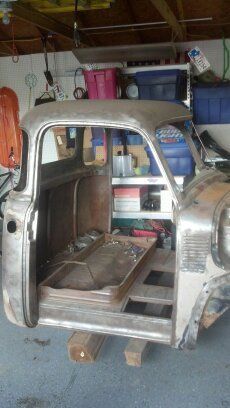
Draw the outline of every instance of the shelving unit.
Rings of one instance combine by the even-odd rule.
[[[113,211],[113,218],[122,219],[146,219],[165,220],[169,220],[172,218],[172,214],[171,212],[151,211],[146,211],[142,210],[137,212],[127,211],[128,212],[122,211]]]
[[[191,106],[191,64],[189,63],[184,63],[186,64],[162,65],[147,66],[127,67],[121,68],[120,66],[116,68],[120,69],[121,73],[125,75],[133,75],[137,72],[144,71],[154,71],[158,70],[177,69],[184,71],[186,71],[187,82],[186,99],[182,101],[190,110]],[[57,77],[61,77],[65,78],[69,77],[73,77],[75,74],[76,69],[70,69],[56,75]],[[79,86],[84,86],[84,78],[83,76],[80,72],[77,76],[77,79],[79,83]],[[106,67],[113,67],[117,65],[115,64],[108,64],[110,65]],[[57,73],[53,72],[53,76]],[[80,71],[81,67],[79,67]]]
[[[137,185],[135,186],[152,185],[162,185],[166,184],[165,179],[161,176],[156,176],[149,175],[145,176],[121,177],[112,177],[112,186],[132,186]],[[122,219],[147,219],[164,220],[168,220],[172,219],[172,212],[152,211],[148,211],[142,210],[140,211],[113,211],[113,218]],[[175,176],[175,180],[178,185],[182,187],[184,180],[185,176]]]
[[[158,185],[162,185],[166,184],[165,180],[162,176],[158,176],[146,175],[148,176],[143,176],[123,177],[113,177],[112,180],[112,185]],[[178,185],[183,185],[184,179],[185,176],[175,176],[175,180]]]
[[[191,63],[183,63],[185,64],[163,65],[127,67],[119,67],[121,75],[126,75],[130,76],[135,75],[136,72],[147,71],[153,71],[178,69],[186,73],[186,98],[182,101],[188,109],[191,109]],[[112,186],[140,186],[161,185],[165,185],[166,183],[163,177],[157,176],[148,175],[146,176],[120,177],[112,177]],[[113,211],[113,218],[151,219],[166,220],[172,218],[172,212],[150,211],[141,211],[137,212],[123,211]],[[176,176],[175,179],[176,182],[179,186],[183,186],[184,176]],[[79,70],[79,75],[77,75],[77,79],[80,85],[83,86],[84,81],[82,73]],[[69,77],[74,76],[75,72],[75,68],[74,70],[65,71],[64,76]],[[112,68],[117,64],[111,64]],[[107,65],[108,69],[110,66]]]
[[[156,71],[160,70],[177,69],[184,71],[186,71],[187,84],[186,87],[186,99],[182,101],[190,110],[191,106],[191,64],[189,63],[184,63],[186,64],[162,65],[149,66],[133,67],[128,67],[124,68],[121,70],[122,74],[127,75],[133,75],[137,72],[142,71]]]

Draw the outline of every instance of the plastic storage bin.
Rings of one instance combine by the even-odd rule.
[[[126,131],[125,134],[127,145],[141,145],[143,144],[143,140],[142,136],[137,133],[132,133],[128,131]]]
[[[95,155],[96,153],[96,147],[99,146],[103,146],[103,138],[101,137],[97,137],[99,138],[92,138],[91,141],[94,153]],[[115,137],[117,136],[113,137],[113,145],[116,146],[122,145],[122,138],[120,137]]]
[[[189,175],[193,173],[195,167],[195,163],[192,156],[188,146],[187,146],[186,142],[182,142],[178,143],[159,143],[163,153],[168,163],[170,168],[173,175]],[[145,146],[145,150],[150,160],[150,171],[152,175],[161,175],[159,168],[149,147],[150,146]]]
[[[136,72],[136,81],[138,86],[139,92],[139,99],[146,100],[162,100],[175,101],[182,99],[182,82],[183,84],[182,78],[183,78],[181,70],[175,69],[171,70],[160,70],[154,71]]]
[[[84,76],[88,93],[89,99],[116,99],[117,97],[116,73],[116,68],[112,68],[110,69],[104,69],[98,70],[84,71]]]
[[[93,128],[92,129],[92,138],[95,139],[103,139],[104,129],[102,128],[95,127]],[[122,141],[122,130],[120,129],[112,129],[111,132],[112,138],[115,139],[121,139]],[[121,144],[120,142],[119,144]]]
[[[222,84],[198,84],[193,87],[193,107],[194,123],[199,124],[219,124],[230,123],[230,84],[220,83]]]

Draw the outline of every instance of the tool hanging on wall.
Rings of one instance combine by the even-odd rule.
[[[81,43],[80,38],[80,34],[78,28],[77,20],[78,4],[78,0],[75,0],[75,4],[74,21],[74,41],[77,48],[80,47]]]
[[[73,95],[76,100],[81,99],[88,99],[88,93],[83,87],[77,86],[77,77],[78,75],[82,75],[82,68],[78,68],[75,70],[74,79],[74,88]]]
[[[46,44],[47,46],[47,36],[42,36],[41,39],[43,47],[44,59],[45,59],[46,71],[44,71],[44,74],[49,85],[52,87],[54,83],[52,75],[50,71],[49,70],[48,58],[47,49]]]
[[[49,91],[46,91],[42,93],[40,97],[36,98],[35,102],[35,106],[40,105],[45,103],[54,102],[56,100],[54,96],[55,96],[53,91],[47,92]]]
[[[52,87],[57,101],[62,101],[66,99],[66,96],[61,86],[57,80],[54,81],[53,77],[49,69],[48,59],[47,48],[47,36],[42,36],[41,39],[43,46],[44,57],[45,61],[46,69],[44,72],[45,77],[49,86]]]
[[[29,95],[28,110],[30,110],[31,104],[31,98],[32,90],[36,85],[38,80],[35,74],[33,73],[28,73],[25,77],[25,83],[29,89]]]

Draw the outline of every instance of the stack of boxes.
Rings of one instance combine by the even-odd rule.
[[[143,204],[148,197],[148,190],[147,186],[143,186],[141,187],[122,187],[114,188],[113,192],[114,196],[114,210],[117,211],[132,211],[130,212],[140,211],[142,208]]]

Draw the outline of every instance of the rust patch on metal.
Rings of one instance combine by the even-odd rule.
[[[206,328],[206,329],[210,327],[223,313],[212,313],[210,314],[206,312],[204,312],[201,322],[202,327]]]

